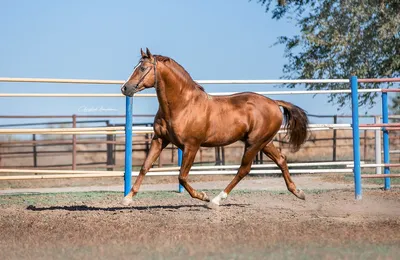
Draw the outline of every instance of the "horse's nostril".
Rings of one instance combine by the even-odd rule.
[[[122,92],[126,92],[126,88],[127,89],[125,85],[121,88]]]

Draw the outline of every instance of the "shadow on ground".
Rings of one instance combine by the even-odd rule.
[[[109,211],[114,212],[112,211],[135,210],[149,210],[156,209],[175,210],[183,208],[189,208],[193,210],[202,208],[211,209],[206,205],[165,205],[143,206],[137,206],[115,207],[96,207],[84,205],[64,206],[37,207],[30,204],[26,209],[32,211],[52,211],[56,210],[75,211]],[[229,207],[245,207],[251,204],[225,204],[218,207],[224,208]]]

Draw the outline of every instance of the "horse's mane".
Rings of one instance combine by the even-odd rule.
[[[181,65],[171,58],[165,56],[159,55],[153,55],[153,56],[157,61],[164,62],[170,62],[170,65],[173,65],[171,66],[166,65],[177,73],[176,74],[180,77],[181,77],[181,80],[185,81],[185,82],[194,84],[194,86],[198,88],[202,91],[205,92],[204,88],[193,80],[189,73],[184,69]]]

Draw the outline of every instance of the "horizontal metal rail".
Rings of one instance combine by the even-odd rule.
[[[11,119],[22,118],[66,118],[72,119],[72,115],[67,116],[65,115],[0,115],[0,118],[7,118]],[[125,115],[81,115],[77,114],[75,118],[125,118]],[[351,118],[351,115],[321,115],[308,114],[309,117],[327,117],[332,118],[336,116],[339,118]],[[133,117],[146,117],[154,118],[156,114],[133,114]],[[370,118],[377,117],[377,116],[381,117],[381,115],[360,115],[360,117],[366,117]],[[391,119],[400,119],[400,115],[389,115],[388,118]]]
[[[400,164],[392,163],[388,163],[390,164],[361,164],[361,168],[368,168],[385,167],[400,167]],[[349,168],[351,168],[354,166],[350,164],[345,167]]]
[[[341,83],[350,83],[349,79],[296,79],[292,80],[284,79],[278,80],[194,80],[199,84],[318,84]],[[55,83],[78,84],[105,84],[120,85],[125,83],[127,81],[121,80],[102,80],[80,79],[67,79],[45,78],[20,78],[4,77],[0,77],[0,82],[18,82],[22,83],[26,82],[37,83]],[[375,83],[396,82],[400,82],[400,78],[381,78],[379,79],[358,79],[358,83]]]
[[[339,83],[349,83],[349,79],[302,79],[298,80],[197,80],[196,82],[200,84],[316,84]],[[82,84],[122,84],[126,81],[116,80],[100,80],[78,79],[65,79],[43,78],[13,78],[1,77],[0,82],[14,82],[59,83]],[[0,97],[123,97],[122,93],[114,94],[78,93],[0,93]],[[351,89],[345,89],[341,90],[320,90],[298,91],[275,91],[255,92],[262,95],[313,94],[351,93]],[[400,78],[387,78],[385,79],[359,79],[358,81],[363,83],[378,82],[400,82]],[[372,92],[395,92],[399,89],[359,89],[359,93]],[[135,97],[154,97],[157,95],[153,93],[140,93],[135,95]],[[210,93],[210,95],[231,95],[239,92],[219,92],[217,93]]]
[[[74,173],[79,174],[85,173],[88,171],[76,170],[50,170],[28,169],[0,169],[0,173],[53,173],[57,172],[65,174],[70,174]],[[318,162],[296,163],[289,163],[288,166],[289,168],[294,167],[299,167],[322,166],[347,166],[351,165],[352,161],[342,161],[338,162]],[[241,165],[219,165],[217,166],[192,166],[191,171],[217,170],[237,170]],[[151,168],[148,172],[160,172],[179,171],[180,167],[178,165],[173,167]],[[277,164],[254,164],[250,169],[259,169],[278,168]],[[90,171],[93,173],[102,173],[102,171]],[[328,169],[322,169],[325,170],[330,170]]]
[[[125,96],[121,94],[107,94],[85,93],[0,93],[0,97],[108,97],[121,98]],[[351,90],[343,89],[345,90],[321,90],[299,91],[267,91],[253,92],[262,95],[283,95],[306,94],[328,94],[351,93]],[[236,94],[241,92],[215,92],[213,93],[208,93],[209,95],[214,96],[223,96]],[[155,93],[139,93],[134,95],[134,97],[156,97]],[[359,89],[359,92],[362,93],[381,92],[381,89]]]
[[[115,127],[110,127],[72,128],[28,128],[6,129],[0,129],[0,134],[64,134],[68,135],[73,134],[119,134],[124,133],[125,127],[123,126],[113,126]],[[351,130],[351,124],[309,124],[309,130],[330,130],[334,129]],[[360,124],[360,129],[367,129],[372,130],[381,129],[386,126],[386,128],[390,129],[392,128],[397,129],[400,125],[399,123],[391,123],[387,124],[367,124]],[[138,126],[133,128],[133,133],[153,133],[153,127],[148,127],[144,126],[142,127]],[[285,128],[281,128],[280,133],[286,132]]]
[[[6,118],[11,119],[24,118],[24,119],[28,118],[32,118],[36,119],[41,118],[41,119],[46,118],[46,119],[51,118],[67,118],[71,119],[73,115],[24,115],[0,115],[0,118]],[[76,118],[125,118],[125,115],[75,115]],[[133,117],[153,117],[156,115],[154,114],[133,114]]]
[[[361,174],[361,178],[393,178],[400,177],[400,174]]]
[[[308,84],[317,83],[349,83],[349,79],[303,79],[299,80],[194,80],[199,84],[281,84],[304,83],[310,83]],[[119,80],[101,80],[79,79],[66,79],[44,78],[10,78],[4,77],[0,78],[0,82],[20,82],[43,83],[55,83],[78,84],[118,84],[120,85],[125,83],[127,81]]]
[[[359,124],[360,127],[400,127],[400,123],[375,123],[373,124]]]
[[[112,171],[114,172],[106,171],[73,171],[75,173],[67,173],[72,171],[65,170],[18,170],[22,173],[32,173],[36,174],[45,173],[52,173],[54,174],[42,175],[30,175],[8,176],[0,176],[0,180],[16,180],[39,179],[50,179],[73,178],[83,178],[106,177],[122,177],[125,173],[122,171]],[[292,169],[290,173],[351,173],[353,169]],[[219,170],[210,170],[208,171],[194,171],[190,173],[193,175],[216,175],[235,174],[238,172],[235,170],[227,170],[223,171]],[[150,172],[146,174],[149,176],[175,176],[179,175],[179,171],[166,171],[164,172]],[[250,174],[281,174],[281,170],[251,170]],[[12,169],[0,169],[0,172],[5,172],[9,171],[9,173],[17,171]],[[138,176],[137,171],[131,175],[134,176]]]

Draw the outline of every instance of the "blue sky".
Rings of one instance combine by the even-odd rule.
[[[282,46],[272,46],[279,35],[294,35],[297,31],[296,26],[285,21],[273,21],[262,6],[255,1],[240,0],[166,1],[159,0],[137,1],[74,0],[66,1],[38,0],[1,0],[0,5],[0,77],[38,77],[61,78],[104,79],[125,80],[131,73],[140,56],[139,49],[147,47],[155,54],[160,54],[174,58],[180,64],[197,80],[232,79],[279,79],[282,75],[282,68],[285,63]],[[94,108],[101,107],[113,110],[107,114],[124,114],[125,98],[0,98],[0,115],[61,115],[86,114],[81,112],[82,107]],[[110,85],[35,84],[29,83],[0,83],[0,91],[4,93],[120,93],[120,86]],[[271,97],[292,102],[313,114],[350,114],[350,106],[338,111],[336,107],[327,103],[327,96],[321,95],[285,96]],[[278,89],[271,85],[254,85],[250,86],[230,85],[215,86],[205,85],[207,92],[224,91],[263,91]],[[134,103],[134,114],[154,114],[158,106],[156,99],[145,99],[135,98]],[[374,109],[361,109],[360,113],[380,114],[380,101]],[[21,120],[9,120],[0,119],[0,124],[21,122]]]

